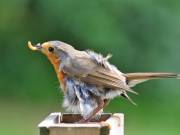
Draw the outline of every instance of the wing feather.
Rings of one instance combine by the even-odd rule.
[[[107,60],[105,63],[109,64],[106,66],[101,66],[101,64],[97,64],[89,55],[82,51],[78,51],[75,56],[67,58],[63,61],[61,62],[62,66],[60,66],[61,68],[67,75],[76,77],[82,81],[84,81],[84,82],[98,86],[112,89],[117,90],[117,89],[126,91],[134,93],[126,83],[125,81],[125,77],[121,72],[117,73],[117,69],[113,68],[108,68],[110,65]],[[104,61],[104,59],[102,60]]]

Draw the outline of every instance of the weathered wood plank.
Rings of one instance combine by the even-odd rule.
[[[52,113],[43,121],[37,126],[40,128],[40,135],[124,135],[124,115],[120,113],[114,114],[102,114],[101,118],[99,120],[95,120],[95,119],[90,122],[86,123],[75,123],[78,121],[82,118],[80,114],[66,114],[56,113]]]

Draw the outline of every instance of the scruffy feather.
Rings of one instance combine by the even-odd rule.
[[[88,53],[93,61],[99,65],[104,67],[105,68],[110,68],[110,63],[109,65],[108,59],[112,57],[112,56],[113,55],[109,54],[105,57],[104,58],[102,54],[98,54],[93,51],[89,50],[85,51]]]
[[[67,77],[65,83],[66,81],[66,85],[67,93],[65,94],[63,106],[69,111],[76,113],[80,111],[84,118],[88,118],[96,107],[98,106],[98,100],[111,99],[112,99],[123,94],[122,98],[123,97],[127,99],[132,103],[135,104],[127,94],[127,92],[132,92],[130,93],[138,94],[129,88],[128,87],[127,91],[122,89],[108,89],[94,85],[86,83],[78,79],[71,77]],[[96,52],[90,51],[88,50],[87,52],[92,60],[100,66],[101,66],[109,70],[112,70],[116,72],[117,74],[122,75],[122,73],[114,66],[110,64],[109,65],[108,59],[112,56],[108,55],[107,57],[104,57],[100,54],[94,53]],[[96,116],[101,114],[103,110],[101,110]],[[126,85],[125,78],[123,84]]]

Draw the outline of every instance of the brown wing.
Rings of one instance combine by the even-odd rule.
[[[96,85],[102,87],[104,87],[112,89],[118,89],[132,92],[129,87],[130,86],[126,85],[125,78],[123,75],[116,73],[118,72],[112,69],[114,68],[110,69],[106,68],[94,62],[87,54],[79,52],[75,57],[69,57],[66,61],[62,61],[62,65],[61,68],[67,75],[76,77],[81,80],[87,83]]]
[[[87,76],[81,78],[84,80],[84,81],[90,83],[95,84],[99,86],[103,86],[108,88],[117,89],[129,89],[127,88],[128,86],[124,83],[126,82],[122,79],[126,79],[123,76],[117,75],[118,74],[108,69],[102,68],[104,67],[97,66],[97,67],[94,71],[90,72]]]

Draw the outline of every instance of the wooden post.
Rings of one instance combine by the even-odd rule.
[[[102,114],[101,118],[98,120],[93,119],[91,122],[85,123],[77,123],[77,121],[78,121],[82,118],[80,114],[70,114],[64,113],[66,114],[58,113],[51,113],[46,119],[41,122],[38,126],[40,130],[40,135],[124,135],[124,115],[121,113],[110,114],[106,113]]]

